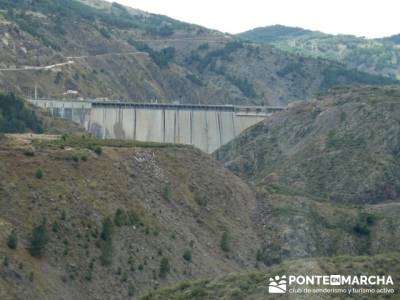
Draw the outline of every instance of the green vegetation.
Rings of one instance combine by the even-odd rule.
[[[15,96],[13,94],[9,95],[0,95],[0,132],[9,133],[22,133],[28,131],[38,133],[43,133],[43,127],[42,123],[39,119],[36,114],[22,99]]]
[[[35,173],[35,177],[38,179],[42,179],[44,175],[43,171],[41,170],[43,169],[38,168],[40,169],[37,169]]]
[[[400,78],[399,63],[400,53],[396,47],[399,42],[399,35],[381,39],[369,39],[348,35],[331,35],[299,28],[276,25],[262,28],[257,28],[238,35],[242,38],[253,42],[271,44],[277,47],[281,50],[307,57],[320,58],[345,64],[350,71],[349,76],[356,79],[379,81],[379,78],[370,78],[365,74],[358,74],[350,69],[355,69],[377,75],[381,75],[395,79]],[[343,76],[343,70],[328,70],[325,84],[334,83],[339,80],[338,76]]]
[[[188,74],[187,73],[186,78],[196,85],[201,86],[205,86],[205,84],[199,77],[194,74]]]
[[[138,299],[143,300],[155,300],[172,299],[189,300],[194,299],[198,300],[215,299],[240,299],[271,300],[278,299],[277,295],[268,293],[268,285],[265,279],[281,274],[291,274],[295,275],[312,274],[316,272],[347,274],[356,276],[360,274],[374,274],[380,270],[393,274],[393,281],[400,280],[399,253],[396,252],[383,255],[367,256],[345,256],[314,258],[293,260],[276,265],[261,271],[233,274],[217,279],[207,279],[188,281],[184,281],[168,287],[163,287],[147,293]],[[314,300],[321,299],[321,295],[308,295],[305,299],[310,299]],[[337,295],[327,295],[324,299],[337,299]],[[397,294],[392,297],[386,297],[396,299]],[[365,299],[374,299],[376,298],[365,297]],[[378,285],[382,289],[385,285]],[[330,287],[328,285],[321,288]]]
[[[243,95],[249,98],[256,98],[257,96],[253,85],[249,82],[247,78],[242,79],[231,75],[225,74],[225,77],[243,93]]]
[[[398,35],[394,35],[383,39],[384,40],[391,42],[395,44],[400,44],[400,34],[396,34]]]
[[[159,271],[160,278],[165,278],[170,271],[170,264],[168,259],[164,257],[163,257],[160,262],[160,266]]]
[[[230,250],[230,237],[228,231],[224,231],[221,238],[220,245],[221,250],[223,250],[225,252],[229,252]]]
[[[312,32],[298,27],[290,27],[279,25],[272,25],[274,26],[262,27],[256,28],[246,32],[239,34],[240,37],[246,40],[259,43],[268,43],[275,42],[281,40],[292,39]]]
[[[100,156],[102,154],[102,150],[101,146],[97,146],[94,148],[94,152],[98,155]]]
[[[192,260],[192,251],[190,249],[186,249],[183,254],[183,257],[186,261],[191,262]]]
[[[55,14],[62,16],[62,19],[58,19],[54,29],[59,33],[64,32],[63,23],[64,20],[69,20],[80,19],[93,24],[100,22],[107,26],[113,26],[121,29],[132,28],[137,28],[142,29],[153,35],[159,35],[164,37],[172,34],[175,29],[188,27],[185,23],[179,22],[163,16],[155,15],[151,15],[145,18],[141,15],[131,15],[125,7],[117,3],[113,2],[110,10],[102,10],[86,5],[79,1],[72,0],[67,3],[61,0],[47,1],[36,2],[32,5],[24,1],[18,1],[11,3],[9,1],[1,0],[0,4],[3,9],[8,11],[6,17],[18,23],[20,27],[29,32],[34,36],[41,38],[43,41],[47,41],[47,37],[40,32],[40,26],[35,26],[34,18],[27,18],[25,11],[35,11],[50,15]],[[49,46],[56,46],[50,43]]]
[[[209,66],[213,70],[215,70],[215,65],[217,60],[230,61],[231,54],[244,47],[242,42],[238,41],[232,41],[227,43],[224,47],[208,52],[203,58],[195,51],[191,52],[190,56],[186,58],[186,62],[190,65],[195,65],[200,72],[204,72]]]
[[[11,249],[16,249],[17,247],[18,242],[18,238],[17,234],[15,230],[12,230],[10,234],[8,235],[7,240],[7,246]]]
[[[101,237],[100,249],[101,253],[100,260],[103,265],[107,266],[112,264],[113,252],[113,224],[110,218],[105,218],[102,223],[102,229],[100,237]]]
[[[165,200],[170,201],[172,198],[172,192],[171,185],[169,182],[165,184],[163,188],[163,197]]]
[[[6,255],[3,260],[3,265],[4,267],[8,267],[9,265],[9,259]]]
[[[161,68],[166,68],[173,59],[175,56],[176,51],[175,48],[171,47],[164,48],[159,51],[154,50],[146,44],[145,43],[136,41],[130,38],[129,40],[128,38],[128,43],[135,47],[136,49],[140,51],[147,52],[151,58],[154,62],[156,64]]]
[[[29,251],[32,256],[40,258],[44,255],[49,238],[48,235],[47,226],[47,222],[45,218],[44,218],[41,223],[33,228],[31,236]]]
[[[124,210],[120,209],[117,209],[117,210],[114,217],[114,224],[119,227],[126,225],[127,221],[127,216]]]
[[[340,66],[333,66],[333,65],[326,69],[323,73],[323,81],[321,85],[322,89],[328,89],[329,87],[341,85],[354,83],[365,84],[375,84],[379,85],[384,84],[392,84],[397,82],[395,80],[391,80],[387,78],[358,71],[354,69],[352,70],[345,69]]]
[[[398,163],[388,165],[387,161],[398,161],[398,149],[397,136],[394,132],[398,130],[398,123],[391,121],[396,119],[400,109],[399,86],[366,86],[333,89],[320,97],[316,103],[304,103],[286,111],[281,117],[282,122],[271,120],[256,125],[244,135],[219,149],[214,156],[226,163],[232,171],[258,185],[269,192],[316,197],[342,203],[375,203],[398,198],[400,184]]]
[[[376,219],[376,218],[374,215],[365,213],[359,213],[356,224],[354,225],[353,230],[356,234],[369,236],[368,235],[370,234],[370,226],[371,226],[375,223]]]
[[[136,289],[135,289],[134,285],[130,284],[129,283],[128,290],[128,295],[129,297],[133,297],[135,294]]]

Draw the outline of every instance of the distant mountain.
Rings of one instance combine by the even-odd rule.
[[[67,90],[78,91],[80,97],[97,97],[146,102],[153,100],[164,102],[178,101],[187,103],[258,104],[284,105],[299,99],[310,99],[317,93],[335,85],[348,84],[385,84],[395,82],[391,79],[373,76],[350,69],[339,63],[289,54],[269,45],[256,45],[244,42],[235,37],[201,27],[177,21],[170,18],[125,7],[119,4],[95,0],[13,1],[0,0],[0,91],[12,91],[18,94],[32,94],[37,83],[39,97],[64,97]]]
[[[382,39],[369,39],[348,35],[332,35],[314,31],[305,30],[300,28],[277,25],[273,26],[258,28],[237,35],[244,39],[258,43],[271,44],[284,51],[308,57],[321,58],[339,62],[349,67],[373,74],[396,78],[400,78],[400,49],[397,45],[400,39],[399,35],[394,36]]]
[[[269,43],[287,39],[291,38],[295,38],[303,35],[313,33],[312,31],[308,30],[298,27],[291,27],[280,25],[272,25],[274,26],[262,27],[256,28],[245,32],[238,35],[244,38],[258,43]]]
[[[392,42],[396,44],[400,44],[400,34],[398,34],[396,35],[391,36],[389,37],[381,39],[384,40]]]

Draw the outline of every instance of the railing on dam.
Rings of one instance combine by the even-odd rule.
[[[64,101],[47,99],[31,100],[30,103],[50,111],[51,115],[71,120],[81,125],[88,131],[100,138],[132,139],[142,141],[188,144],[192,145],[206,152],[211,153],[234,138],[246,129],[268,117],[271,113],[285,109],[281,107],[256,106],[212,105],[180,104],[144,103],[93,100],[85,101]]]
[[[72,103],[76,104],[80,103],[84,106],[90,105],[92,107],[107,107],[136,108],[159,109],[179,109],[202,110],[208,110],[231,111],[238,113],[252,113],[250,114],[259,113],[269,113],[284,110],[286,109],[286,107],[278,106],[254,106],[232,105],[212,105],[196,104],[152,103],[131,102],[127,102],[118,100],[99,100],[95,99],[83,100],[66,100],[44,99],[27,99],[32,103],[38,103],[43,101],[52,103],[59,102],[65,104]]]

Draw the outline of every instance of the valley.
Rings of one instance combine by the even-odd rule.
[[[239,34],[226,33],[110,2],[98,0],[24,0],[0,1],[0,299],[85,299],[193,300],[330,299],[398,299],[400,274],[400,96],[397,35],[375,39],[325,33],[279,25],[258,28]],[[321,284],[305,284],[290,280],[295,276],[325,276],[337,278],[390,278],[389,282],[354,284],[350,282],[325,281]]]

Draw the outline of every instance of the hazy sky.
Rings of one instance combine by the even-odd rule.
[[[221,0],[113,0],[122,4],[153,13],[163,14],[179,20],[197,24],[224,32],[237,33],[257,27],[278,24],[301,27],[335,34],[344,33],[370,37],[381,37],[400,33],[400,0],[233,0],[229,1]]]

